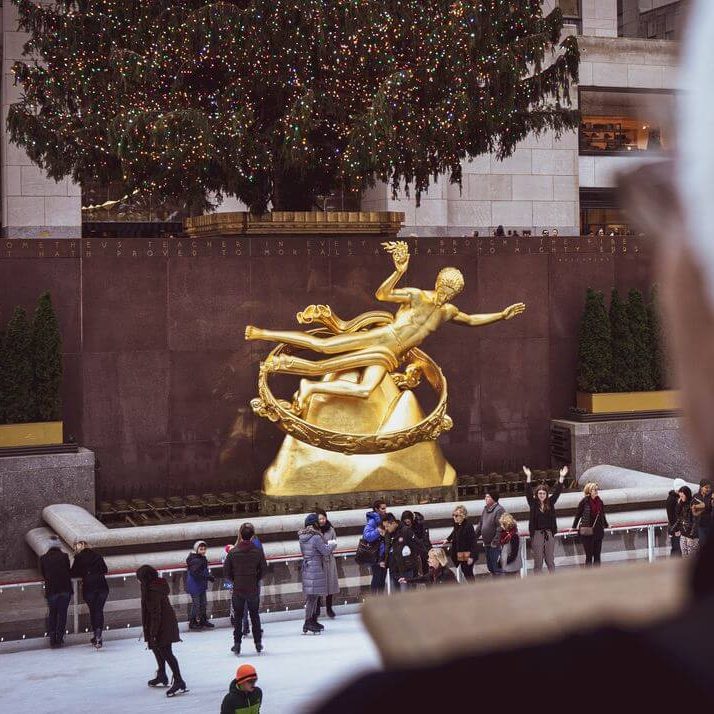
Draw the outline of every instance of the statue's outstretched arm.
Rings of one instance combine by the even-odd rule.
[[[467,314],[460,311],[451,319],[457,323],[469,326],[480,326],[490,324],[502,320],[508,320],[522,313],[526,307],[524,303],[516,303],[506,308],[502,311],[497,313],[481,314]]]
[[[406,288],[399,289],[395,289],[396,284],[406,272],[409,261],[409,253],[407,244],[403,241],[390,241],[382,244],[386,251],[391,254],[395,265],[395,270],[379,287],[376,291],[375,296],[378,300],[383,301],[401,303],[406,303],[410,301],[410,289]]]

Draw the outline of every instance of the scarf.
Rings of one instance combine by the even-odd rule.
[[[517,530],[515,526],[507,531],[503,531],[500,533],[499,542],[501,546],[502,546],[510,542],[512,538],[517,532]]]
[[[603,504],[599,496],[595,498],[590,498],[590,508],[592,520],[593,524],[595,520],[602,512],[603,510]]]

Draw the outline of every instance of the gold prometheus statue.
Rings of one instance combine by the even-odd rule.
[[[284,331],[263,329],[248,325],[245,330],[246,340],[262,340],[279,343],[261,364],[258,386],[259,396],[250,402],[255,413],[277,423],[286,433],[310,445],[347,454],[374,454],[400,450],[422,441],[433,440],[453,425],[447,413],[447,383],[439,367],[418,346],[445,322],[452,321],[460,325],[479,326],[513,318],[525,311],[525,303],[516,303],[497,313],[485,314],[466,314],[450,302],[464,289],[464,277],[457,268],[447,267],[438,272],[434,291],[396,285],[407,271],[410,257],[407,242],[397,241],[381,244],[393,259],[395,270],[378,288],[375,295],[378,300],[400,304],[396,314],[382,311],[366,312],[347,322],[339,319],[327,305],[310,305],[296,316],[300,324],[318,323],[323,327],[308,331]],[[372,433],[342,432],[327,429],[308,420],[311,401],[319,395],[332,400],[368,400],[388,375],[400,390],[409,390],[417,386],[423,375],[439,396],[438,404],[429,415],[402,429]],[[292,402],[275,398],[267,384],[271,372],[304,376]],[[295,356],[295,349],[309,350],[328,357],[316,360]]]

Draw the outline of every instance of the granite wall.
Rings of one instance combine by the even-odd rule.
[[[274,425],[253,416],[247,402],[255,395],[258,364],[269,348],[267,343],[246,343],[242,337],[247,323],[274,328],[295,328],[295,313],[310,303],[327,303],[346,318],[378,306],[373,290],[391,272],[391,262],[379,247],[379,238],[325,239],[251,237],[221,240],[136,240],[35,241],[3,240],[0,244],[0,320],[6,320],[17,303],[32,308],[39,293],[49,289],[59,314],[65,349],[64,430],[97,453],[98,499],[260,488],[262,474],[284,438]],[[653,247],[645,238],[539,238],[409,238],[413,256],[404,284],[430,288],[439,269],[452,264],[464,271],[466,287],[456,304],[466,312],[492,312],[521,300],[529,306],[522,318],[481,328],[446,325],[423,345],[442,367],[450,384],[450,411],[455,428],[440,439],[447,457],[461,473],[519,469],[525,461],[536,467],[549,465],[550,418],[565,416],[574,400],[578,326],[586,288],[648,289],[653,269]],[[274,391],[290,396],[295,385],[286,378]]]
[[[72,503],[93,512],[95,507],[95,455],[87,449],[81,449],[76,454],[51,454],[39,456],[17,456],[0,458],[0,538],[4,546],[0,551],[0,570],[6,570],[37,567],[37,558],[25,541],[25,534],[30,530],[43,525],[41,514],[44,507],[57,503]]]

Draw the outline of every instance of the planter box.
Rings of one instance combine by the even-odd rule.
[[[13,447],[51,445],[63,443],[63,422],[46,422],[0,425],[0,448]]]
[[[655,412],[659,411],[668,412],[677,411],[680,407],[680,394],[678,390],[662,390],[660,391],[609,393],[577,393],[577,408],[595,414],[620,413]]]

